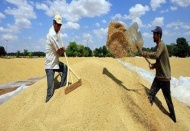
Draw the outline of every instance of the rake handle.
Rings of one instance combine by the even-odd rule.
[[[150,64],[152,63],[146,58],[148,57],[144,57],[146,61]]]

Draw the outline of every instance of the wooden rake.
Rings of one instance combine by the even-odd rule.
[[[78,87],[82,85],[82,80],[74,71],[74,69],[73,71],[69,65],[67,58],[66,52],[64,52],[64,56],[65,56],[68,69],[67,72],[66,86],[65,90],[65,94],[67,94],[74,90]],[[59,34],[58,32],[59,38],[61,42],[63,47],[64,47],[64,45],[60,35],[60,31]],[[73,79],[72,74],[77,80],[74,82]],[[69,78],[70,76],[70,80],[69,82]]]

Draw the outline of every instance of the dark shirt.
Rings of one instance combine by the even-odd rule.
[[[153,52],[147,52],[143,51],[143,53],[146,53],[147,58],[154,59],[156,59],[155,67],[156,71],[156,78],[163,81],[170,81],[171,79],[171,71],[169,59],[169,56],[167,48],[164,42],[162,41],[157,45],[156,45]]]

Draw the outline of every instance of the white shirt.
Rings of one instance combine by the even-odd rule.
[[[49,33],[47,34],[46,41],[46,50],[45,65],[45,69],[59,69],[59,55],[55,52],[60,48],[59,43],[58,35],[55,31],[53,26],[49,29]]]

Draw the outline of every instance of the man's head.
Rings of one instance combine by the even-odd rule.
[[[162,36],[162,28],[158,26],[155,26],[157,27],[153,30],[150,30],[153,32],[153,36],[154,42],[157,42],[161,40]]]
[[[62,25],[62,19],[60,15],[55,15],[53,22],[53,25],[56,33],[58,33],[59,32]]]

